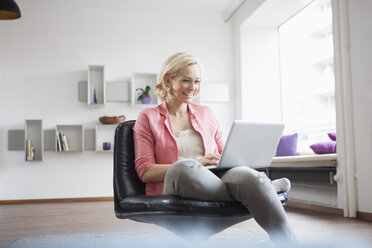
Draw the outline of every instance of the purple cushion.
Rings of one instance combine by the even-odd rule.
[[[298,135],[296,132],[295,134],[287,135],[282,135],[279,142],[277,147],[277,151],[276,156],[293,156],[297,154],[297,143]]]
[[[328,134],[329,138],[333,141],[336,141],[336,133],[332,132],[331,132],[329,133]]]
[[[319,154],[336,153],[336,141],[330,141],[326,142],[322,142],[316,143],[310,146],[310,148],[315,152],[313,153]]]

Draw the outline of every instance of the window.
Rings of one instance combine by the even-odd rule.
[[[298,153],[305,153],[311,152],[309,145],[317,142],[329,140],[326,132],[334,132],[336,128],[335,106],[333,54],[332,19],[331,0],[315,0],[305,8],[299,12],[283,24],[279,26],[279,42],[281,89],[282,113],[283,122],[286,123],[286,133],[299,133],[298,148]]]

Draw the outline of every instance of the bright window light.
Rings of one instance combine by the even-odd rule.
[[[327,133],[334,132],[336,128],[335,105],[335,83],[334,76],[333,53],[332,21],[331,0],[316,0],[279,27],[280,70],[281,76],[282,117],[286,125],[286,133],[299,133],[298,148],[298,153],[307,153],[312,152],[308,146],[314,143],[329,140]]]

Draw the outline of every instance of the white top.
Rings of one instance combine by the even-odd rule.
[[[175,131],[175,134],[177,143],[178,151],[179,149],[178,158],[179,160],[184,159],[193,159],[197,160],[203,156],[204,155],[203,150],[203,146],[201,138],[199,134],[191,127],[187,129],[182,131]]]

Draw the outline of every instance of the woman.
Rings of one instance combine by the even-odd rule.
[[[154,88],[155,92],[163,102],[156,107],[143,110],[139,115],[134,126],[135,158],[136,170],[140,178],[146,185],[146,195],[178,195],[185,197],[203,200],[220,201],[229,201],[236,200],[242,202],[249,210],[255,219],[268,233],[273,240],[281,238],[288,240],[295,240],[294,236],[288,224],[287,218],[276,192],[289,190],[288,179],[270,181],[265,174],[247,167],[237,167],[229,170],[222,175],[217,176],[203,166],[217,164],[224,145],[224,141],[220,127],[212,112],[208,107],[191,103],[192,98],[198,95],[200,91],[201,77],[201,66],[197,58],[187,53],[176,53],[168,58],[164,63],[159,74],[159,81]]]

